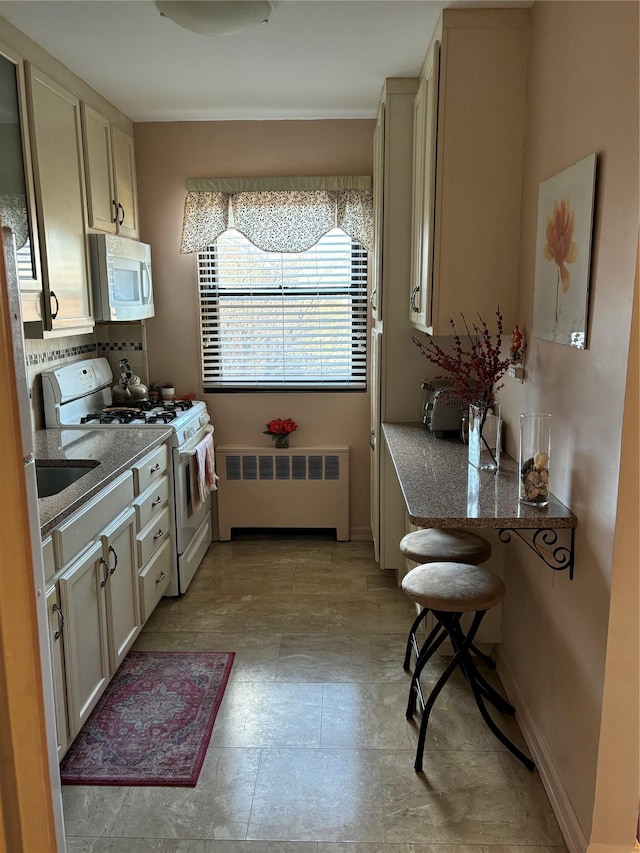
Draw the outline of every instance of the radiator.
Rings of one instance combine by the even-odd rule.
[[[349,540],[349,448],[345,447],[270,449],[266,447],[216,446],[216,471],[219,476],[217,495],[219,539],[230,540],[232,528],[335,528],[338,541]]]

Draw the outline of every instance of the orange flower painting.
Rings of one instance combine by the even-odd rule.
[[[546,231],[546,244],[544,248],[544,256],[547,260],[554,261],[558,268],[563,294],[568,291],[570,284],[570,273],[566,266],[567,263],[574,263],[578,257],[578,246],[573,240],[575,221],[575,213],[571,208],[568,199],[554,202],[552,216],[547,218]]]
[[[589,298],[590,265],[595,196],[596,154],[593,153],[539,183],[536,238],[533,327],[533,337],[581,349],[586,348]]]

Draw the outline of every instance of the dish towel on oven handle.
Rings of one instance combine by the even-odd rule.
[[[216,482],[218,478],[215,470],[214,444],[212,435],[207,435],[196,447],[189,461],[190,482],[192,505],[193,512],[199,510],[206,499],[209,492],[217,489]]]

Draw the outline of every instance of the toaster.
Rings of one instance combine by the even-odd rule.
[[[467,407],[462,399],[449,396],[443,393],[447,387],[444,382],[424,381],[422,387],[424,393],[422,421],[426,427],[439,437],[448,432],[460,433],[462,412]]]

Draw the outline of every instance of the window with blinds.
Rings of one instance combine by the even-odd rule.
[[[297,253],[266,252],[257,248],[238,231],[230,228],[198,255],[198,268],[201,320],[203,383],[205,391],[228,389],[332,389],[359,390],[366,388],[367,251],[338,228],[329,231],[310,249]]]

